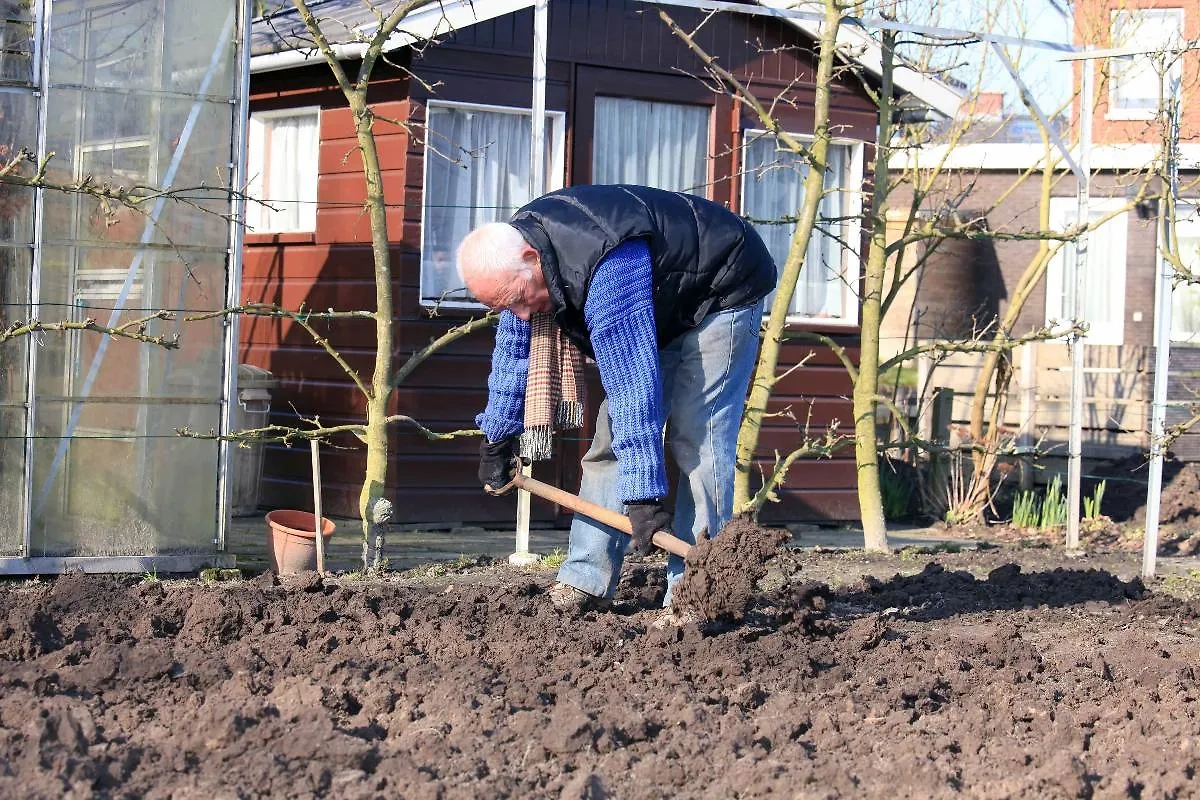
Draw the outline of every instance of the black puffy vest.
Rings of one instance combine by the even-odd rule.
[[[777,269],[762,240],[749,223],[716,203],[696,196],[633,185],[582,185],[556,191],[535,200],[518,210],[510,222],[539,253],[556,320],[563,332],[587,354],[593,355],[583,311],[594,268],[616,246],[632,238],[648,238],[653,264],[654,307],[659,348],[664,347],[712,313],[748,305],[771,293],[777,282]]]

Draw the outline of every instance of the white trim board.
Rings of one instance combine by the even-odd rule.
[[[389,52],[418,41],[426,41],[447,33],[534,6],[534,0],[445,0],[409,14],[402,23],[402,31],[395,32],[384,45],[384,52]],[[253,56],[250,60],[250,73],[258,73],[281,70],[304,65],[325,63],[323,55],[315,48],[285,50]],[[365,41],[332,45],[339,60],[360,59],[368,47]]]
[[[988,143],[984,142],[952,146],[938,145],[897,152],[890,158],[889,167],[894,170],[910,169],[979,170],[1018,170],[1039,167],[1044,164],[1045,149],[1039,143]],[[1092,170],[1141,170],[1154,163],[1161,152],[1160,146],[1149,144],[1112,144],[1094,146],[1090,153],[1089,162]],[[1182,143],[1180,147],[1180,170],[1200,170],[1200,143]],[[1053,157],[1055,171],[1066,171],[1071,168],[1061,156]],[[1078,148],[1073,148],[1073,154],[1078,154]]]

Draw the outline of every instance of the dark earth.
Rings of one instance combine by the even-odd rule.
[[[1114,574],[1124,555],[1065,560],[1059,550],[998,548],[964,553],[904,553],[886,556],[790,549],[774,559],[742,623],[659,629],[662,564],[631,565],[613,611],[569,619],[556,613],[545,594],[554,572],[486,565],[460,573],[401,574],[373,580],[262,577],[224,582],[68,575],[55,580],[0,582],[0,797],[349,797],[723,798],[728,797],[1188,797],[1200,762],[1197,673],[1200,668],[1200,605]],[[1185,573],[1173,588],[1194,589]]]

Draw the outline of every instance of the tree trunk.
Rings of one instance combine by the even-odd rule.
[[[840,10],[836,0],[824,0],[825,18],[820,39],[814,102],[814,139],[810,152],[809,169],[804,181],[804,199],[782,271],[762,339],[761,349],[737,440],[734,485],[734,512],[757,514],[768,493],[761,493],[757,502],[752,499],[750,481],[754,454],[757,449],[763,417],[776,382],[776,372],[788,313],[815,224],[823,189],[831,134],[829,128],[830,88],[833,81],[836,39],[841,20]]]
[[[886,210],[889,160],[892,131],[892,87],[894,32],[884,31],[882,35],[882,79],[878,97],[879,121],[875,148],[871,207],[869,217],[871,228],[869,249],[863,282],[860,363],[853,390],[853,403],[858,502],[864,533],[864,548],[869,552],[884,552],[888,550],[886,523],[882,509],[876,417],[878,398],[882,304],[887,258]]]
[[[367,416],[364,442],[366,449],[366,468],[359,504],[363,533],[363,569],[381,567],[384,559],[384,528],[374,517],[375,504],[385,496],[388,460],[388,434],[387,427],[388,405],[391,395],[391,378],[393,346],[393,302],[388,233],[382,176],[376,143],[373,133],[373,115],[366,103],[365,88],[349,98],[361,154],[366,185],[366,208],[370,219],[376,295],[374,315],[376,326],[376,351],[369,395],[367,399]],[[368,558],[373,547],[374,555]]]

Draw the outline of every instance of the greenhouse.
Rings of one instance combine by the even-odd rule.
[[[237,299],[241,232],[232,222],[240,211],[230,187],[242,184],[239,153],[244,116],[243,4],[228,0],[200,3],[177,0],[2,0],[0,62],[0,167],[37,185],[0,184],[0,332],[34,320],[44,324],[91,321],[112,329],[148,317],[143,333],[178,348],[84,330],[44,330],[0,340],[0,573],[55,572],[76,568],[103,570],[185,569],[220,560],[226,514],[225,447],[210,439],[180,438],[176,430],[225,431],[233,382],[232,325],[224,315],[188,319],[227,308]]]

